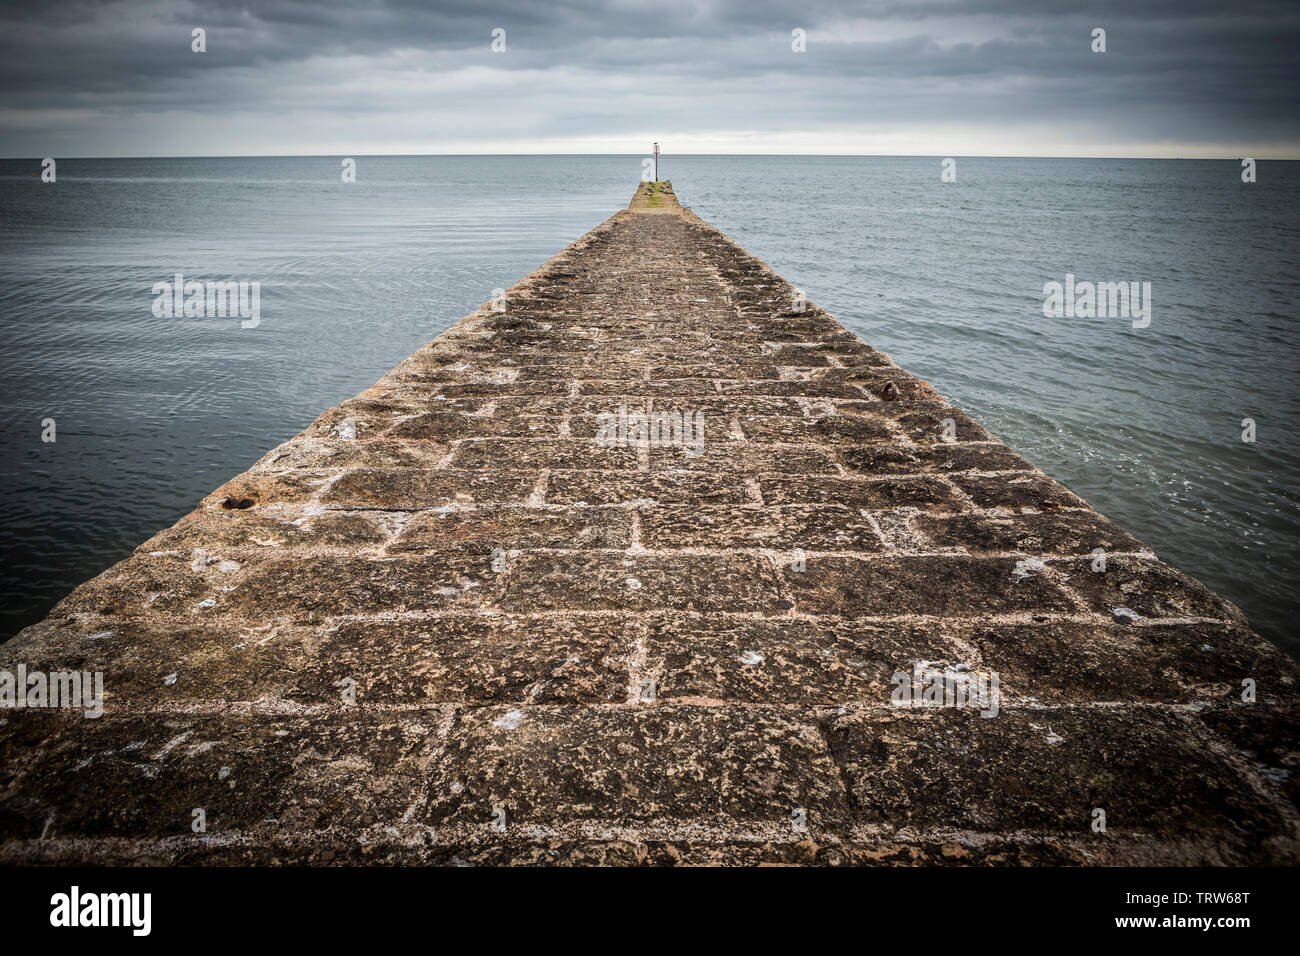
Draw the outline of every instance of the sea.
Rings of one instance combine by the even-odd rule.
[[[684,203],[772,266],[823,307],[1176,566],[1242,607],[1259,633],[1299,657],[1300,397],[1300,162],[1260,161],[1249,183],[1239,160],[1031,159],[1021,158],[664,155],[659,169]],[[0,640],[38,620],[73,587],[110,566],[329,407],[367,387],[420,346],[628,203],[643,172],[641,155],[547,155],[57,159],[54,183],[43,182],[41,158],[0,160]],[[259,282],[259,322],[155,315],[154,285],[184,279]],[[1150,283],[1150,316],[1045,314],[1046,286],[1068,282]],[[344,182],[345,158],[354,160],[355,182]]]

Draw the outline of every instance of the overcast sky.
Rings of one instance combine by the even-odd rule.
[[[640,154],[656,138],[671,152],[1097,156],[1300,157],[1300,3],[1295,0],[869,0],[855,3],[677,0],[519,0],[503,3],[396,0],[195,0],[32,0],[6,3],[0,15],[0,155],[15,157],[315,154],[585,152]],[[205,28],[207,53],[191,52],[194,27]],[[1096,27],[1106,29],[1106,53],[1091,52]],[[806,31],[806,53],[792,52],[794,29]],[[505,30],[505,53],[492,52],[492,30]]]

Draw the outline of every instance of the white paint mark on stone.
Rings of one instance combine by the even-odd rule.
[[[524,716],[522,710],[516,709],[509,712],[501,718],[493,722],[493,725],[499,727],[509,730],[513,730],[518,728],[522,721]]]
[[[186,731],[167,742],[158,753],[154,756],[153,760],[158,760],[167,755],[174,748],[182,743],[192,735],[193,731]]]
[[[1018,560],[1011,574],[1011,580],[1019,581],[1036,576],[1040,573],[1046,571],[1047,567],[1041,559],[1034,557]]]

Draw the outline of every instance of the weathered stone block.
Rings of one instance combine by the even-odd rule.
[[[614,820],[628,825],[669,819],[683,826],[736,822],[765,825],[790,833],[793,811],[803,809],[810,827],[842,825],[848,811],[845,796],[828,749],[815,721],[770,708],[665,706],[640,708],[484,708],[460,714],[442,757],[432,769],[425,820],[434,827],[451,823],[479,826],[490,835],[494,807],[503,809],[507,836],[513,829],[589,821],[597,831]]]
[[[1014,578],[1015,559],[987,559],[947,555],[864,558],[809,556],[805,573],[784,575],[788,590],[798,612],[842,615],[848,617],[909,615],[914,614],[965,617],[980,614],[1001,614],[1031,611],[1047,612],[1065,610],[1072,606],[1059,587],[1044,576]]]

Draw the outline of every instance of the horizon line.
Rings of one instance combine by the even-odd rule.
[[[126,155],[64,155],[57,157],[67,160],[142,159],[218,159],[327,158],[354,156],[369,158],[394,158],[455,157],[474,158],[501,156],[532,157],[605,157],[635,158],[644,155],[639,152],[528,152],[400,153],[329,152],[324,153],[191,154]],[[923,153],[766,153],[750,152],[736,153],[682,152],[661,155],[668,157],[757,157],[780,158],[901,158],[918,159],[949,158],[984,159],[1051,159],[1189,161],[1239,161],[1248,157],[1244,155],[1204,156],[1168,156],[1130,155],[1086,156],[1050,154],[1009,154],[953,153],[944,155]],[[1300,161],[1299,154],[1287,157],[1255,156],[1256,161],[1281,162]],[[27,156],[3,156],[0,161],[33,160],[38,162],[45,157]]]

